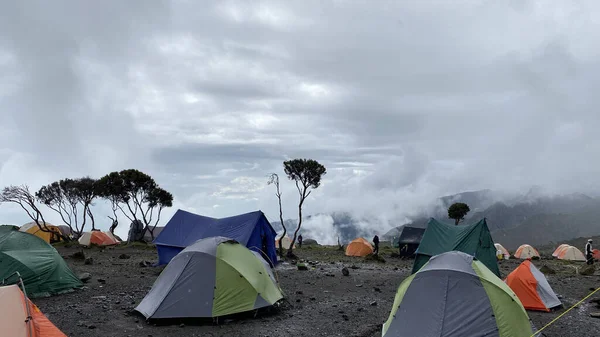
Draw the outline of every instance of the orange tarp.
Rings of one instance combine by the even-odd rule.
[[[0,327],[2,336],[19,337],[68,337],[63,333],[51,322],[47,318],[30,300],[25,297],[20,288],[16,285],[0,287],[0,317]],[[31,319],[27,321],[27,308],[29,308]]]
[[[511,273],[507,277],[505,282],[515,293],[523,305],[525,309],[534,310],[545,311],[549,312],[550,311],[543,302],[537,291],[537,281],[531,272],[530,267],[531,261],[525,261]]]
[[[373,253],[374,250],[372,246],[368,241],[363,238],[357,238],[348,245],[346,249],[345,255],[350,256],[366,256]]]

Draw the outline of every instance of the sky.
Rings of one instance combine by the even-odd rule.
[[[84,1],[0,1],[0,186],[28,184],[32,190],[65,177],[100,176],[112,171],[135,168],[152,175],[160,186],[174,193],[174,206],[164,212],[162,224],[179,208],[209,216],[222,217],[261,209],[272,222],[279,217],[273,186],[267,185],[267,175],[273,171],[281,176],[285,218],[296,218],[298,197],[294,184],[284,176],[282,161],[294,158],[313,158],[328,167],[322,184],[306,201],[304,214],[343,212],[381,219],[380,231],[428,208],[438,196],[483,188],[517,191],[537,184],[552,191],[596,193],[599,187],[598,173],[600,146],[599,77],[600,4],[596,1],[301,1]],[[13,205],[0,204],[0,223],[23,224],[30,220]],[[109,228],[109,209],[99,201],[93,210],[100,228]],[[59,223],[60,217],[45,209],[48,221]],[[323,230],[329,224],[313,224],[313,228]],[[128,230],[123,224],[116,232],[122,235]]]

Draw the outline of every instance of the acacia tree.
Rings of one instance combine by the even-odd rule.
[[[320,187],[322,176],[326,174],[326,168],[321,164],[315,160],[309,159],[292,159],[294,160],[284,161],[284,170],[289,179],[295,181],[296,186],[300,197],[299,201],[298,210],[299,214],[297,227],[295,231],[287,253],[288,256],[293,256],[293,247],[302,224],[302,208],[305,201],[312,191],[310,190]]]
[[[467,204],[463,203],[454,203],[449,207],[448,212],[448,217],[455,220],[455,225],[458,225],[460,221],[464,220],[465,215],[471,210]]]
[[[129,169],[118,172],[113,172],[100,179],[100,193],[105,198],[110,200],[113,207],[117,207],[131,222],[140,221],[144,224],[144,230],[149,231],[153,241],[154,238],[154,230],[160,220],[162,210],[166,207],[172,207],[173,195],[167,191],[159,187],[152,177],[144,173],[134,169]]]
[[[271,173],[269,176],[268,185],[274,184],[276,188],[276,195],[278,199],[279,207],[279,215],[281,224],[283,228],[283,232],[280,238],[278,243],[279,249],[279,255],[283,257],[283,245],[282,247],[283,239],[287,232],[287,230],[283,219],[281,195],[279,180],[279,176],[275,173]]]
[[[41,187],[36,196],[41,202],[54,211],[59,214],[64,223],[69,226],[71,230],[77,236],[81,236],[84,232],[89,219],[93,230],[95,230],[95,222],[91,208],[93,201],[97,196],[96,185],[96,180],[85,176],[84,178],[72,179],[67,178]]]
[[[38,205],[38,201],[33,193],[31,193],[27,185],[18,186],[12,185],[11,186],[5,187],[0,194],[0,203],[13,203],[19,205],[26,213],[37,225],[41,231],[48,232],[52,231],[47,227],[42,213]]]

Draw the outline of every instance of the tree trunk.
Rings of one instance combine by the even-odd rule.
[[[278,245],[279,243],[279,255],[283,257],[283,253],[284,249],[282,245],[283,238],[284,238],[287,232],[286,226],[285,226],[283,218],[282,211],[281,195],[278,195],[280,216],[280,221],[282,225],[283,229],[283,233],[279,240]]]
[[[302,221],[302,207],[304,200],[304,194],[299,204],[299,215],[298,224],[288,250],[287,254],[288,258],[293,256],[293,247],[295,243],[297,237],[297,233],[298,233],[301,227]]]

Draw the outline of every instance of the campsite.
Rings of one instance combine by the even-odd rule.
[[[381,337],[381,326],[387,318],[399,283],[410,274],[413,261],[389,257],[394,250],[390,247],[384,247],[382,253],[387,262],[383,263],[347,256],[335,247],[306,246],[297,252],[299,257],[316,264],[308,271],[300,271],[287,263],[275,269],[287,300],[275,313],[256,318],[250,317],[222,321],[218,326],[210,322],[200,325],[185,325],[181,327],[179,321],[167,326],[156,326],[146,323],[143,317],[132,312],[149,290],[162,268],[141,267],[145,261],[157,261],[156,250],[140,245],[114,247],[105,249],[95,248],[84,250],[86,255],[94,260],[93,265],[85,265],[84,261],[70,257],[80,248],[57,247],[60,253],[75,273],[89,272],[92,277],[83,290],[55,297],[41,298],[34,301],[47,316],[68,336],[80,336],[101,337],[110,336],[157,337],[180,336],[334,336]],[[545,259],[533,262],[540,268],[545,264],[558,272],[548,276],[549,283],[567,307],[574,304],[589,293],[589,289],[598,286],[600,275],[590,276],[576,275],[573,267],[578,265],[551,258],[552,249],[548,248]],[[589,313],[597,310],[594,303],[587,302],[572,311],[545,331],[546,336],[552,337],[569,336],[593,336],[600,328],[600,320],[589,317]],[[565,309],[550,313],[530,311],[529,314],[536,326],[540,327],[557,317]],[[500,261],[500,270],[504,277],[520,264],[521,260]],[[345,278],[341,270],[346,266],[351,274]],[[119,259],[125,253],[129,259]]]
[[[0,337],[567,337],[600,337],[600,96],[594,92],[598,85],[600,1],[338,1],[211,0],[197,1],[16,1],[0,4],[0,204]]]

